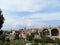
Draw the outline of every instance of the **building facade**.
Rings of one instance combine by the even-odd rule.
[[[43,28],[41,32],[41,36],[44,36],[52,38],[60,38],[60,27],[50,28],[52,27],[48,28]]]

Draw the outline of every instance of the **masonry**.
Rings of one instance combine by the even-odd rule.
[[[44,36],[52,38],[60,38],[60,27],[56,27],[52,28],[51,27],[49,28],[43,28],[41,32],[42,34],[42,36]]]

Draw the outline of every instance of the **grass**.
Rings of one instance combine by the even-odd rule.
[[[26,42],[22,39],[18,39],[20,40],[14,40],[10,42],[10,43],[5,41],[3,45],[21,45],[26,45]],[[43,43],[45,44],[39,43],[34,43],[34,41],[29,42],[33,45],[56,45],[53,43],[45,43],[47,44]],[[1,43],[3,42],[0,41],[0,45],[2,45]]]
[[[24,40],[22,40],[18,39],[20,40],[15,40],[10,42],[6,42],[5,40],[4,45],[24,45],[25,44]]]

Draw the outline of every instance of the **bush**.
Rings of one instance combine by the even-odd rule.
[[[40,43],[41,40],[39,39],[34,39],[35,44],[36,43]]]
[[[31,36],[27,36],[27,40],[30,41],[34,40],[33,39],[33,36],[29,35]]]
[[[40,43],[44,43],[42,42],[47,43],[54,43],[54,40],[48,37],[43,37],[40,39]]]

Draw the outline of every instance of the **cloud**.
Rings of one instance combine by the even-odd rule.
[[[49,22],[46,23],[42,21],[60,20],[60,1],[57,0],[18,0],[16,1],[16,0],[0,0],[0,6],[2,8],[3,11],[7,10],[8,11],[3,13],[5,18],[5,24],[4,25],[10,25],[11,26],[11,28],[16,28],[17,25],[19,25],[20,26],[21,25],[21,26],[37,26],[38,27],[39,25],[46,25]],[[11,13],[8,12],[11,11]],[[25,12],[24,14],[23,12]],[[30,13],[28,13],[29,11]],[[48,12],[50,12],[49,14]],[[18,13],[18,12],[20,12]],[[56,12],[55,11],[56,11]],[[16,13],[17,12],[17,13]],[[26,12],[27,12],[27,13]],[[7,13],[7,14],[6,14]],[[23,15],[23,16],[22,15]],[[22,17],[21,17],[22,16]],[[12,26],[11,26],[12,25]]]
[[[26,19],[36,19],[42,21],[54,20],[60,20],[60,12],[55,12],[57,13],[38,13],[30,15],[23,17]]]
[[[60,20],[60,12],[55,12],[57,13],[35,13],[29,14],[25,16],[25,15],[21,17],[20,14],[16,13],[16,15],[14,14],[7,14],[7,16],[5,12],[4,17],[5,17],[5,21],[4,25],[6,25],[2,28],[6,27],[10,27],[10,30],[12,28],[16,28],[16,30],[19,26],[19,28],[22,27],[22,28],[25,27],[40,27],[41,25],[41,27],[45,25],[46,27],[48,25],[53,23],[53,21],[56,22],[53,20]],[[51,23],[48,22],[49,20],[50,22]],[[55,23],[54,23],[54,24],[58,25]],[[46,21],[47,21],[47,22],[46,23]],[[52,20],[52,23],[51,22]]]
[[[39,27],[43,25],[47,25],[45,23],[41,22],[37,22],[33,20],[24,18],[24,15],[21,19],[20,15],[19,17],[17,16],[18,17],[14,16],[9,15],[11,16],[8,15],[4,15],[5,19],[5,22],[2,29],[4,28],[7,29],[5,28],[10,29],[15,29],[19,28],[17,29],[27,27],[27,28],[31,27]],[[37,25],[38,25],[39,26],[37,26]]]
[[[18,1],[14,0],[0,0],[0,7],[3,9],[14,11],[29,11],[33,10],[32,11],[37,10],[41,7],[37,4],[39,0],[38,1],[34,0],[16,0]],[[37,2],[37,3],[36,4],[36,2]]]
[[[0,7],[5,10],[18,11],[29,11],[33,12],[37,11],[41,11],[47,8],[49,9],[53,8],[60,7],[60,1],[56,0],[16,0],[18,1],[14,0],[0,0]]]

